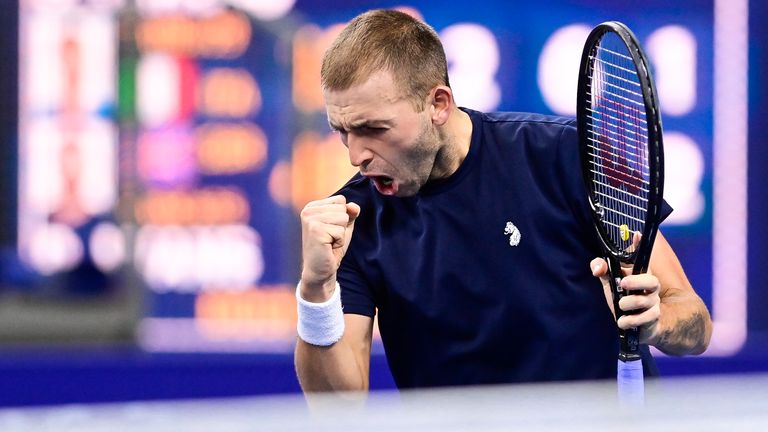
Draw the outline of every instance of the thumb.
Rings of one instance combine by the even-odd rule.
[[[593,276],[597,277],[601,277],[606,275],[607,271],[607,264],[604,259],[600,258],[594,258],[590,263],[590,268],[592,271]]]
[[[632,253],[636,251],[639,247],[640,242],[643,235],[638,231],[634,231],[632,235],[633,235],[632,240],[632,244],[627,247],[626,251]],[[629,263],[621,262],[620,266],[623,276],[628,276],[632,274],[633,264]]]
[[[352,225],[356,219],[360,214],[361,210],[360,206],[355,203],[351,202],[346,204],[346,210],[349,217],[349,219],[348,226]]]

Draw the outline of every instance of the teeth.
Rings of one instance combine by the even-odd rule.
[[[381,177],[381,183],[386,186],[387,186],[391,185],[393,181],[392,179],[383,177],[382,179]]]

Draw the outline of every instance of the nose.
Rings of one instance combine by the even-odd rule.
[[[350,132],[347,137],[347,145],[349,154],[350,162],[353,166],[365,168],[371,161],[373,157],[372,151],[366,147],[364,138],[357,136]]]

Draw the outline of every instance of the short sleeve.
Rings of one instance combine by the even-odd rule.
[[[376,307],[372,290],[363,273],[359,268],[350,249],[347,254],[343,259],[337,273],[337,280],[341,289],[341,298],[344,314],[348,313],[362,315],[372,317],[375,315]]]
[[[673,212],[673,208],[668,204],[666,200],[662,200],[661,218],[661,222],[662,222]]]

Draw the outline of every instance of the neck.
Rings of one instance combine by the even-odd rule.
[[[468,114],[456,107],[451,113],[448,119],[444,125],[438,129],[439,139],[443,144],[436,156],[436,162],[430,179],[436,179],[447,178],[457,171],[466,157],[469,151],[471,141],[472,129],[472,123]]]

